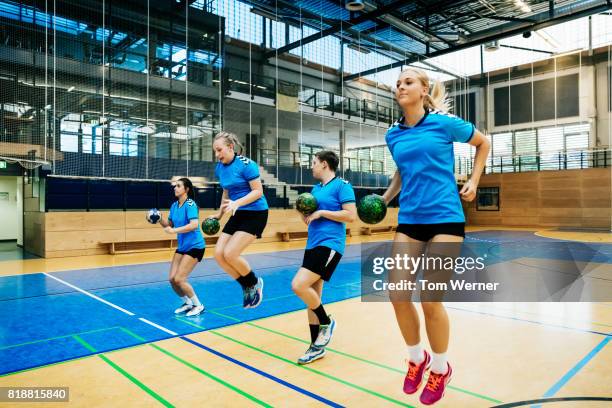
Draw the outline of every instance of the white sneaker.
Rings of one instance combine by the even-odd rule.
[[[320,325],[318,336],[313,344],[315,347],[322,348],[328,345],[332,337],[336,327],[336,323],[334,319],[329,315],[330,319],[330,323],[326,325]]]
[[[186,314],[187,317],[190,317],[200,315],[203,311],[204,313],[204,305],[201,305],[197,306],[192,306],[192,307]]]
[[[325,348],[319,348],[311,344],[308,349],[298,360],[298,364],[303,365],[308,364],[325,356],[326,352]]]
[[[186,312],[190,310],[193,306],[193,304],[189,303],[191,304],[184,303],[183,305],[178,308],[173,312],[176,314],[181,314]]]

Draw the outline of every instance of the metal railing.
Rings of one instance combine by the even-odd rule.
[[[298,104],[312,108],[315,112],[321,110],[329,111],[332,115],[343,113],[349,118],[357,117],[363,121],[370,120],[390,124],[394,119],[394,101],[390,98],[380,97],[380,100],[360,99],[338,95],[334,93],[300,85],[295,83],[284,82],[288,85],[293,85],[297,90]],[[276,101],[277,84],[274,78],[247,72],[232,68],[226,68],[227,90],[234,91],[256,96],[265,97]]]
[[[609,146],[591,149],[558,151],[529,154],[502,156],[492,156],[487,159],[485,170],[485,174],[496,173],[503,173],[537,171],[562,170],[596,168],[606,168],[612,166],[612,150]],[[455,173],[465,175],[471,173],[474,162],[474,158],[459,157],[455,157]]]
[[[315,153],[305,152],[301,152],[286,150],[261,149],[258,153],[257,158],[253,158],[261,165],[265,167],[269,167],[278,165],[283,166],[304,167],[310,170]],[[341,170],[350,171],[360,171],[380,174],[384,174],[384,162],[381,160],[368,159],[349,157],[344,156]]]

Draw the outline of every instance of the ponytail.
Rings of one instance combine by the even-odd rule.
[[[243,150],[243,146],[239,141],[237,136],[234,133],[226,131],[220,131],[215,137],[213,142],[219,139],[223,139],[227,146],[233,146],[233,148],[238,154],[242,154]]]
[[[444,112],[448,112],[450,108],[450,102],[447,97],[446,90],[444,86],[441,82],[437,81],[433,81],[430,93],[426,95],[423,100],[423,105],[425,109],[438,110]]]
[[[447,97],[445,86],[440,82],[435,80],[430,82],[430,80],[426,72],[421,69],[413,67],[409,67],[400,73],[400,77],[405,72],[409,70],[415,73],[418,80],[421,82],[422,86],[427,87],[430,91],[423,99],[423,107],[427,110],[438,110],[444,112],[448,112],[450,108],[450,102]]]

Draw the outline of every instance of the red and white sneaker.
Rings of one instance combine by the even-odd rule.
[[[412,394],[416,392],[419,388],[421,384],[425,371],[428,370],[431,364],[431,356],[424,350],[425,355],[425,359],[418,365],[412,362],[408,361],[408,370],[406,375],[404,381],[403,391],[407,394]]]
[[[447,362],[448,368],[447,374],[441,374],[430,372],[428,380],[426,385],[420,397],[420,402],[426,405],[431,405],[439,401],[444,395],[445,390],[447,386],[451,379],[452,374],[452,370],[451,366]]]

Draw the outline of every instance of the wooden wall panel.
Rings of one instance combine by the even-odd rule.
[[[44,238],[46,244],[42,253],[47,257],[90,255],[108,253],[107,247],[99,243],[106,241],[119,241],[152,240],[170,238],[160,226],[147,223],[145,219],[145,211],[131,211],[129,212],[54,212],[41,214],[41,219],[46,222],[47,229],[39,235]],[[292,230],[298,231],[307,229],[296,210],[290,209],[271,209],[267,226],[259,242],[273,242],[279,240],[277,233]],[[390,208],[386,217],[380,225],[396,225],[398,208]],[[367,225],[358,220],[348,226],[353,235],[359,235],[361,227]],[[206,217],[214,213],[209,210],[200,210],[200,222]],[[227,214],[221,221],[222,228],[229,218]]]
[[[88,249],[100,247],[100,242],[111,241],[120,241],[125,239],[125,229],[110,230],[104,229],[105,230],[76,231],[46,231],[46,251]]]
[[[84,212],[78,212],[48,212],[46,218],[47,231],[76,231],[107,230],[125,229],[125,213],[122,211]]]
[[[480,186],[485,187],[500,186],[500,212],[476,211],[476,203],[463,204],[469,225],[491,225],[491,221],[497,219],[500,225],[558,227],[577,227],[611,229],[610,208],[612,203],[611,172],[609,168],[500,174],[482,176]],[[493,216],[497,212],[497,218]]]

